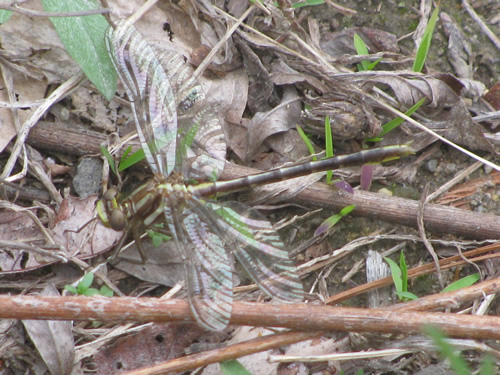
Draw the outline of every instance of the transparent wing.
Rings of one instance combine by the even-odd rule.
[[[207,224],[206,215],[211,215],[210,209],[196,201],[191,200],[192,207],[184,207],[182,212],[165,207],[165,216],[177,248],[183,259],[184,263],[189,302],[193,313],[198,322],[206,328],[214,330],[222,330],[228,325],[231,314],[233,299],[232,289],[233,285],[231,264],[223,242],[218,234]],[[176,202],[172,202],[171,207],[175,207]]]
[[[115,29],[111,27],[107,30],[105,39],[109,54],[117,72],[125,87],[132,106],[138,134],[147,159],[153,171],[168,176],[174,169],[188,178],[207,178],[216,179],[221,173],[224,167],[226,152],[226,145],[220,121],[216,114],[216,110],[206,102],[201,86],[193,76],[192,70],[183,57],[176,52],[170,51],[160,52],[146,41],[130,22],[123,20],[117,20]]]
[[[220,120],[217,114],[217,109],[206,101],[204,93],[200,84],[193,76],[193,70],[186,62],[184,57],[175,52],[167,50],[162,52],[158,57],[167,68],[166,73],[176,97],[178,122],[177,157],[176,170],[185,177],[195,179],[216,179],[223,171],[226,155],[226,143]]]
[[[131,103],[137,130],[147,160],[153,172],[163,174],[167,176],[174,170],[176,158],[177,132],[177,123],[176,98],[165,69],[155,51],[144,39],[131,23],[125,20],[118,20],[115,28],[109,27],[105,35],[105,40],[109,55],[120,78],[124,85]]]
[[[216,215],[219,225],[222,229],[218,234],[223,238],[227,248],[233,249],[235,256],[246,271],[265,293],[283,302],[298,302],[303,300],[304,292],[295,264],[290,258],[279,235],[273,228],[271,223],[256,211],[251,209],[245,205],[237,202],[212,203],[210,205]]]

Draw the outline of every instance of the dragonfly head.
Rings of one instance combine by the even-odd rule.
[[[127,219],[126,214],[122,210],[116,199],[118,193],[116,189],[110,187],[103,195],[102,199],[98,201],[97,206],[97,210],[99,218],[104,225],[111,228],[116,231],[122,231],[126,227]]]

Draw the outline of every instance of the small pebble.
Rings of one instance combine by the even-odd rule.
[[[448,163],[446,166],[446,168],[447,172],[451,173],[455,171],[456,169],[456,164],[454,163]]]
[[[429,172],[434,173],[436,171],[438,164],[438,163],[437,159],[432,159],[428,161],[426,165]]]
[[[102,161],[97,158],[83,158],[79,162],[75,176],[73,180],[73,186],[77,195],[82,198],[86,197],[93,194],[98,194],[101,188],[102,170]]]
[[[378,193],[381,194],[388,196],[392,196],[393,195],[392,191],[386,188],[382,188],[378,190]]]

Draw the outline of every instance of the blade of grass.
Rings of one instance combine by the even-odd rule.
[[[412,69],[415,72],[421,72],[425,63],[430,47],[434,29],[436,24],[438,13],[439,15],[439,6],[433,12],[425,29],[423,35],[421,42],[418,48]]]
[[[365,142],[377,142],[381,140],[380,136],[381,137],[394,129],[400,125],[405,121],[402,117],[397,117],[382,126],[382,130],[380,134],[376,137],[364,139]],[[422,106],[426,99],[427,98],[422,98],[409,109],[403,113],[407,116],[410,116],[417,110]]]
[[[308,0],[298,3],[292,4],[292,8],[296,9],[299,8],[309,6],[320,5],[325,3],[325,1],[323,0]]]
[[[326,154],[326,158],[334,157],[333,156],[334,154],[333,141],[332,133],[329,116],[326,116],[325,121],[325,140]],[[326,172],[326,183],[330,185],[332,177],[333,176],[333,172],[330,170]]]
[[[362,38],[356,33],[353,38],[354,40],[354,46],[358,55],[368,55],[369,53],[368,49]],[[369,62],[370,61],[364,60],[357,64],[358,70],[359,71],[365,71],[369,70]]]
[[[116,167],[115,162],[113,158],[109,152],[107,148],[101,145],[101,152],[107,160],[110,167],[114,175],[117,175]]]
[[[120,164],[118,170],[121,172],[135,164],[139,162],[145,158],[145,155],[143,149],[139,149],[131,155],[129,157],[125,158],[125,154],[124,157],[120,162]]]
[[[400,266],[402,282],[402,290],[405,292],[409,291],[408,290],[408,275],[407,270],[408,272],[407,265],[405,259],[404,253],[405,252],[401,251],[400,256]]]
[[[309,151],[312,156],[312,160],[316,161],[318,157],[314,156],[315,154],[314,148],[310,140],[303,130],[299,125],[296,125],[296,128],[299,134],[306,145]]]
[[[322,234],[329,230],[332,227],[343,217],[347,215],[354,210],[356,206],[355,205],[351,205],[343,208],[338,214],[334,215],[333,215],[324,221],[316,230],[313,236],[317,236]]]

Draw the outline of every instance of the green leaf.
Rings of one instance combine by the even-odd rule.
[[[114,293],[108,286],[104,285],[102,285],[99,291],[101,296],[112,297]]]
[[[154,246],[157,247],[159,246],[164,242],[168,241],[172,238],[171,237],[162,233],[160,233],[154,230],[148,230],[147,233],[148,235],[151,239]]]
[[[130,167],[136,164],[145,158],[144,150],[141,148],[128,157],[128,153],[123,156],[121,161],[120,162],[118,170],[121,172]]]
[[[404,253],[405,252],[401,251],[400,256],[400,266],[402,282],[402,290],[403,292],[407,292],[408,290],[408,282],[407,265],[405,260]]]
[[[252,375],[239,361],[235,360],[227,360],[229,361],[220,362],[220,366],[223,374],[226,375]]]
[[[107,160],[110,167],[112,171],[115,176],[117,175],[115,162],[113,158],[109,152],[107,148],[102,145],[100,146],[101,152]]]
[[[94,274],[90,272],[90,273],[85,274],[82,280],[79,282],[78,287],[80,290],[84,290],[88,289],[91,285],[93,281],[94,277]]]
[[[368,55],[369,53],[368,49],[362,38],[357,34],[354,34],[354,44],[356,51],[358,55]],[[358,70],[361,71],[365,71],[369,70],[369,61],[365,60],[364,60],[359,64],[358,65]]]
[[[326,154],[326,158],[328,158],[333,157],[334,153],[333,144],[332,131],[329,116],[325,116],[325,140]],[[326,172],[326,183],[330,185],[332,177],[333,173],[332,170],[330,170]]]
[[[436,24],[438,13],[439,15],[439,6],[433,12],[430,18],[417,51],[414,63],[412,69],[415,72],[421,72],[425,63],[430,47],[434,29]]]
[[[374,69],[379,62],[380,64],[380,60],[381,62],[383,58],[381,56],[380,58],[372,62],[369,62],[368,66],[367,64],[367,68],[366,70],[370,71]]]
[[[406,291],[402,292],[396,292],[397,296],[402,300],[404,301],[411,300],[417,300],[419,297],[416,295],[410,292]]]
[[[403,284],[401,276],[401,271],[398,265],[391,259],[387,257],[384,257],[384,260],[388,263],[390,267],[393,280],[397,293],[402,293],[403,291]]]
[[[94,288],[87,288],[82,294],[86,296],[93,296],[100,295],[100,291]]]
[[[313,236],[317,236],[323,234],[339,222],[341,218],[347,215],[354,210],[356,206],[355,205],[351,205],[343,208],[338,214],[334,215],[333,215],[324,221],[323,222],[316,230]]]
[[[443,293],[457,290],[465,288],[470,286],[477,282],[480,278],[479,273],[475,273],[475,274],[470,275],[456,281],[450,284],[445,288],[440,292]]]
[[[396,118],[388,122],[382,126],[382,132],[377,137],[381,137],[400,125],[401,124],[405,121],[403,118],[399,117]],[[409,109],[405,112],[404,111],[405,115],[410,116],[417,110],[422,106],[426,99],[425,97],[424,97],[416,103]]]
[[[8,10],[1,9],[0,12],[0,24],[2,24],[8,21],[12,14],[12,11],[8,11]]]
[[[65,284],[64,289],[74,294],[78,294],[78,289],[71,285],[66,285]]]
[[[323,0],[308,0],[298,3],[292,4],[292,8],[297,9],[302,7],[318,5],[324,4],[325,1]]]
[[[111,100],[115,94],[117,81],[117,76],[107,51],[104,40],[104,34],[109,25],[106,19],[101,15],[91,15],[93,16],[71,17],[51,17],[50,20],[54,25],[59,36],[63,44],[68,52],[81,68],[88,78],[97,88],[106,99]],[[97,9],[100,7],[97,1],[93,0],[42,0],[44,10],[48,12],[59,12],[59,13]]]
[[[358,55],[368,55],[369,53],[368,49],[362,38],[357,34],[355,34],[354,37],[354,44],[356,51]],[[359,71],[368,71],[373,70],[378,63],[382,60],[382,57],[372,62],[365,60],[361,61],[361,64],[357,64],[358,70]]]
[[[312,143],[301,127],[298,125],[296,125],[296,128],[299,134],[306,145],[309,151],[312,156],[312,160],[316,161],[318,159],[316,158],[318,157],[314,156],[315,152]]]

